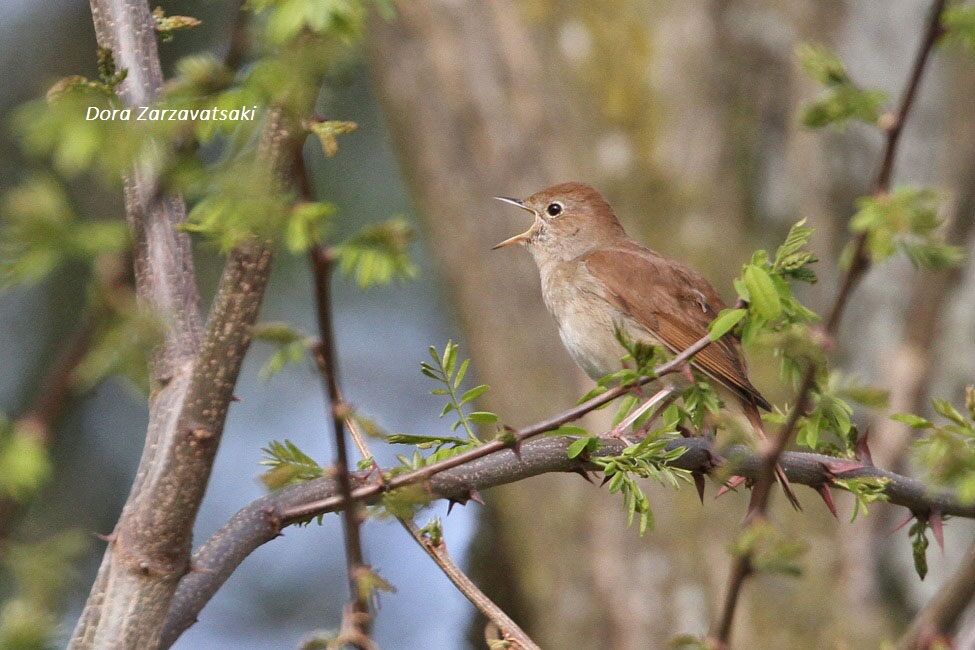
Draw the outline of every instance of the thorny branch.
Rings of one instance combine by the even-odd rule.
[[[668,374],[680,371],[691,357],[705,348],[712,342],[706,335],[667,362],[656,367],[652,375],[639,378],[632,382],[621,384],[560,414],[519,431],[509,431],[505,434],[465,452],[431,465],[394,476],[388,479],[357,486],[351,492],[351,500],[358,502],[370,502],[395,489],[427,481],[439,473],[480,459],[490,454],[510,448],[517,453],[526,440],[578,419],[593,410],[621,396],[631,390]],[[200,584],[193,573],[181,580],[193,594],[194,604],[189,607],[174,602],[164,634],[164,645],[173,642],[183,630],[195,621],[195,616],[229,574],[218,581]],[[320,513],[338,510],[350,502],[334,491],[330,491],[318,500],[290,502],[288,508],[273,511],[277,526],[303,521]],[[238,556],[234,568],[249,553],[251,549]],[[176,623],[171,622],[174,617],[178,619]]]
[[[181,582],[165,627],[164,640],[168,646],[193,623],[204,606],[246,557],[261,545],[279,536],[284,528],[320,514],[341,510],[347,504],[339,495],[334,478],[327,477],[287,487],[256,500],[238,512],[194,554],[193,563],[197,570],[185,576]],[[425,477],[423,485],[431,499],[445,499],[462,502],[468,500],[473,493],[550,472],[577,472],[593,468],[581,460],[568,458],[566,452],[570,441],[562,437],[547,437],[525,442],[518,450],[505,448]],[[888,480],[885,491],[890,502],[920,512],[936,509],[946,515],[975,518],[975,505],[962,503],[952,492],[933,491],[921,481],[869,466],[837,466],[837,458],[811,453],[785,452],[779,461],[792,483],[817,487],[836,478],[880,477]],[[763,460],[760,454],[742,445],[719,451],[708,438],[694,437],[673,441],[671,447],[683,447],[687,450],[673,463],[673,467],[695,472],[707,472],[726,462],[733,473],[753,480],[758,477]],[[380,484],[370,481],[371,473],[354,475],[354,499],[369,504],[379,502],[386,492]],[[598,454],[617,455],[626,447],[622,441],[607,439]],[[305,504],[317,504],[309,509]]]
[[[947,0],[934,0],[930,8],[923,36],[896,113],[887,117],[886,136],[881,162],[873,186],[874,195],[880,195],[889,191],[894,165],[903,128],[914,104],[923,75],[935,44],[943,32],[941,18]],[[746,525],[765,515],[774,478],[774,468],[791,440],[799,420],[808,408],[817,370],[816,364],[810,362],[802,377],[795,404],[786,421],[764,454],[762,468],[754,486]],[[826,320],[825,333],[827,337],[834,337],[853,290],[871,264],[866,252],[867,234],[861,232],[854,241],[851,262]],[[723,611],[712,636],[719,646],[726,647],[730,642],[735,612],[742,588],[752,569],[750,556],[746,553],[737,558],[732,569]]]

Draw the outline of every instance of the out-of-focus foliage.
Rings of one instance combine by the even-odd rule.
[[[759,519],[748,525],[734,542],[731,548],[732,554],[738,556],[750,556],[753,570],[769,573],[776,573],[797,576],[802,572],[799,560],[809,547],[806,543],[787,538],[771,523],[763,519]]]
[[[915,444],[919,464],[927,470],[936,484],[952,488],[958,491],[960,498],[970,502],[975,500],[975,387],[969,386],[966,390],[965,414],[946,400],[936,399],[932,401],[932,408],[945,420],[940,424],[916,415],[907,413],[894,414],[892,418],[922,432]]]
[[[52,469],[47,450],[38,438],[23,426],[18,426],[0,413],[0,497],[23,501],[34,495],[50,476]]]
[[[256,159],[250,159],[233,164],[225,173],[218,173],[213,180],[208,192],[192,209],[183,228],[189,232],[203,235],[217,243],[224,252],[254,239],[270,240],[284,232],[291,206],[295,199],[288,191],[273,191],[277,184],[273,171]]]
[[[261,369],[259,374],[264,379],[268,379],[281,372],[287,365],[299,363],[306,358],[308,351],[315,342],[312,338],[304,335],[286,323],[261,323],[252,328],[252,335],[255,340],[269,343],[274,346],[275,350]]]
[[[87,544],[84,534],[76,530],[68,530],[50,538],[29,544],[6,542],[3,557],[4,570],[12,577],[14,595],[0,606],[0,647],[11,650],[44,650],[55,647],[54,641],[58,632],[58,610],[65,585],[74,578],[72,564],[81,554]]]
[[[335,251],[338,257],[340,270],[347,275],[353,276],[360,287],[365,288],[377,285],[387,284],[396,279],[408,279],[416,276],[417,268],[412,262],[407,251],[412,238],[412,229],[403,219],[395,218],[382,223],[367,227],[347,240],[335,246]]]
[[[824,87],[824,91],[819,98],[809,104],[803,109],[801,120],[804,125],[811,128],[818,128],[831,125],[842,127],[851,120],[856,120],[871,124],[876,124],[880,116],[882,106],[888,98],[883,91],[863,89],[853,82],[840,59],[823,46],[806,43],[798,46],[796,52],[802,66],[809,76]]]
[[[949,43],[957,43],[975,52],[975,6],[957,4],[946,8],[942,18],[942,24],[945,30],[943,40]]]
[[[0,218],[2,225],[0,236],[0,286],[7,287],[16,284],[27,284],[39,281],[60,265],[69,261],[91,264],[100,254],[124,252],[130,243],[125,223],[113,221],[84,221],[78,217],[60,185],[53,178],[38,176],[29,179],[4,195],[0,204]]]
[[[963,252],[959,247],[944,243],[939,232],[943,220],[938,216],[938,202],[936,193],[928,188],[898,187],[888,194],[860,198],[858,202],[858,210],[851,220],[850,227],[854,233],[867,235],[867,251],[875,262],[885,261],[898,250],[902,250],[916,266],[939,270],[957,265],[963,258]]]
[[[150,391],[148,364],[148,355],[162,341],[164,325],[159,316],[137,303],[133,296],[126,296],[123,292],[121,300],[118,296],[108,297],[102,309],[92,309],[98,313],[96,332],[90,347],[73,372],[74,387],[82,391],[89,390],[110,376],[124,377],[145,394]]]

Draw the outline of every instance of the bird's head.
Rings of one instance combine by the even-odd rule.
[[[610,206],[598,191],[590,186],[576,182],[569,182],[550,187],[521,200],[505,197],[494,197],[499,200],[519,207],[533,214],[534,220],[529,229],[494,246],[495,249],[518,244],[524,245],[531,251],[537,262],[573,259],[597,247],[610,244],[626,236],[622,227]]]

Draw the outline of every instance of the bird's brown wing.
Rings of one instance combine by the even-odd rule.
[[[613,247],[597,249],[581,258],[590,273],[604,284],[607,290],[607,297],[649,331],[674,353],[682,352],[708,333],[709,324],[725,305],[708,281],[688,267],[634,243],[626,242]],[[729,334],[697,353],[690,363],[750,403],[765,409],[770,409],[769,403],[750,382],[739,342]]]

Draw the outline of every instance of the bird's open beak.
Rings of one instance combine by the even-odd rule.
[[[529,230],[505,240],[492,247],[492,251],[502,248],[517,244],[523,244],[528,242],[532,233],[531,228]],[[499,196],[494,198],[500,201],[514,205],[534,214],[533,210],[525,205],[522,201],[512,198]]]

